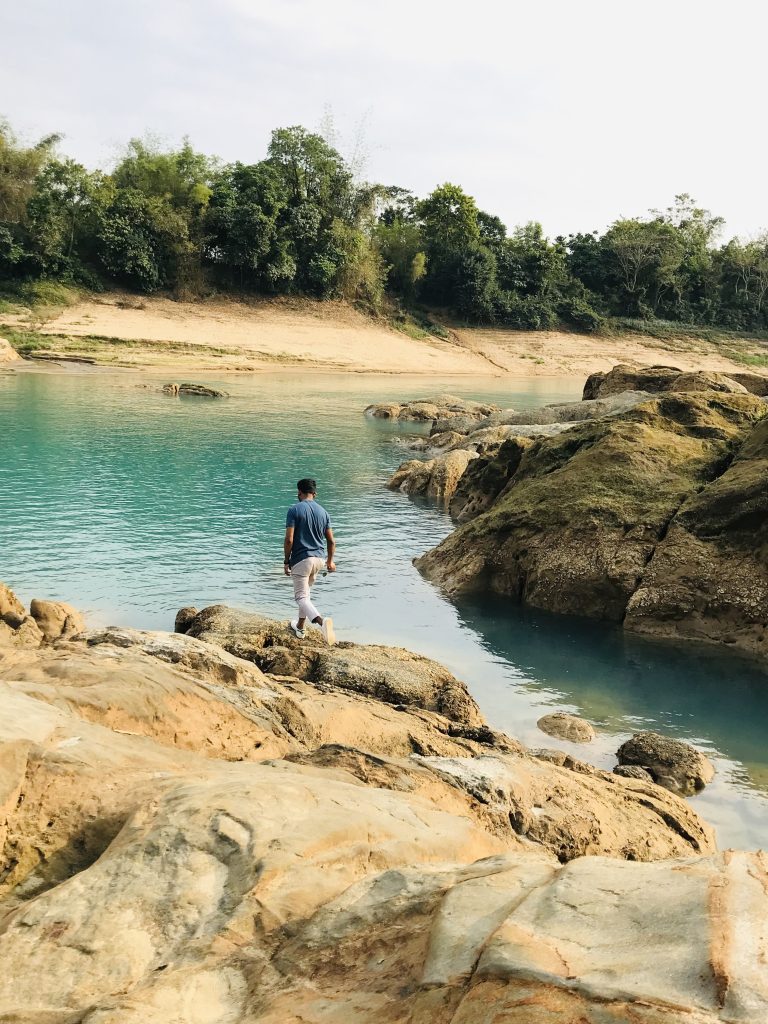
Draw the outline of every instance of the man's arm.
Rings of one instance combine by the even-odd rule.
[[[289,561],[293,545],[294,531],[294,526],[290,526],[286,527],[284,541],[284,574],[290,576],[291,574],[291,570],[289,565]]]
[[[327,568],[329,572],[335,572],[336,568],[333,557],[335,552],[335,547],[336,547],[332,529],[328,527],[325,532],[327,548]]]

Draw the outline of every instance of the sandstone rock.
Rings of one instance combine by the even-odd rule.
[[[768,419],[763,419],[750,433],[726,470],[708,485],[688,497],[671,522],[662,540],[655,546],[652,557],[628,605],[624,628],[651,636],[724,643],[753,655],[768,657]]]
[[[451,421],[471,424],[499,408],[492,404],[476,402],[450,395],[439,395],[431,398],[421,399],[399,404],[395,403],[383,403],[370,405],[365,410],[365,415],[373,418],[396,419],[402,421],[426,422],[440,420],[448,425],[441,429],[451,429]]]
[[[660,542],[671,533],[670,524],[690,494],[700,492],[692,502],[706,500],[709,482],[719,477],[735,449],[765,413],[764,402],[752,395],[699,393],[661,395],[617,416],[576,425],[558,437],[539,440],[523,452],[518,468],[489,510],[461,526],[439,546],[416,561],[417,567],[449,595],[486,588],[543,609],[621,622]],[[754,506],[757,511],[763,498],[755,496]],[[636,628],[628,615],[627,628]]]
[[[648,782],[653,782],[653,776],[644,768],[637,765],[627,765],[619,764],[614,767],[613,774],[623,778],[633,779]]]
[[[745,387],[726,375],[710,371],[698,371],[694,372],[682,373],[673,381],[669,390],[680,392],[712,391],[724,393],[734,393],[745,394],[749,392]]]
[[[648,391],[629,390],[594,399],[568,403],[559,403],[519,412],[508,410],[492,414],[480,424],[487,428],[500,425],[542,425],[580,422],[585,420],[601,418],[628,411],[651,397]]]
[[[79,612],[69,604],[33,599],[30,606],[30,611],[46,641],[53,641],[80,633],[85,630],[85,621]]]
[[[447,450],[453,447],[462,447],[462,442],[466,442],[467,436],[454,430],[449,430],[444,432],[430,435],[411,442],[407,446],[410,450],[415,451],[428,453],[436,453]]]
[[[453,496],[460,479],[470,462],[478,457],[476,452],[458,449],[448,452],[427,461],[410,460],[402,464],[395,472],[388,482],[388,487],[393,490],[398,490],[412,496],[424,496],[447,504]]]
[[[13,629],[18,628],[27,617],[27,612],[23,605],[10,588],[7,587],[4,583],[0,582],[0,620]]]
[[[0,338],[0,364],[7,364],[19,361],[22,358],[6,339]]]
[[[733,376],[710,371],[685,372],[673,367],[658,366],[644,367],[620,364],[607,373],[594,373],[588,378],[583,391],[583,400],[601,399],[624,391],[669,392],[695,392],[746,393],[750,391],[760,395],[762,390],[756,390],[737,380]],[[744,375],[750,378],[754,377],[760,380],[759,375]]]
[[[584,743],[591,742],[595,736],[595,731],[591,724],[580,717],[561,712],[556,712],[545,715],[537,721],[537,727],[546,734],[554,737],[576,743]]]
[[[641,366],[626,364],[618,364],[606,373],[596,372],[588,377],[583,390],[583,400],[590,400],[627,391],[642,391],[655,393],[670,390],[670,383],[684,371],[676,367],[654,365],[650,366]]]
[[[236,656],[253,662],[266,671],[279,675],[290,675],[311,682],[353,691],[391,703],[435,711],[459,723],[470,725],[482,724],[482,718],[476,704],[463,684],[437,662],[402,649],[372,645],[339,643],[330,649],[320,642],[313,646],[313,632],[303,641],[297,640],[285,625],[259,616],[218,605],[201,610],[189,628],[190,635],[218,645]]]
[[[496,816],[498,822],[509,821],[516,833],[553,851],[561,862],[578,856],[608,852],[634,860],[653,860],[662,855],[661,850],[674,850],[673,855],[684,855],[692,851],[704,853],[713,849],[711,830],[700,823],[680,799],[669,802],[669,795],[653,784],[627,780],[617,781],[616,776],[567,757],[562,766],[548,759],[484,755],[471,757],[413,756],[420,764],[463,789]],[[663,816],[670,830],[660,838],[653,823],[657,815]],[[632,802],[626,799],[631,790]]]
[[[494,453],[469,462],[458,482],[449,506],[451,515],[459,523],[467,522],[491,507],[516,473],[523,455],[533,442],[529,438],[513,437],[503,442]]]
[[[688,744],[653,732],[644,731],[637,734],[623,744],[617,752],[620,765],[636,765],[645,769],[658,785],[684,796],[689,796],[703,789],[714,778],[714,767],[707,757]]]
[[[748,392],[763,397],[768,397],[768,375],[745,372],[729,372],[728,377],[732,380],[744,386]]]

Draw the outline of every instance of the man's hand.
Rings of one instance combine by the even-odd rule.
[[[327,571],[331,573],[336,571],[336,566],[335,562],[330,558],[327,563]]]
[[[289,564],[288,563],[284,563],[283,570],[284,568],[284,573],[285,575],[290,577],[291,575],[291,568]]]

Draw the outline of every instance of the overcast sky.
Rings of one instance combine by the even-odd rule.
[[[67,0],[3,0],[0,15],[0,111],[26,139],[57,130],[65,135],[63,150],[90,166],[108,166],[127,138],[152,132],[174,142],[187,133],[197,148],[229,160],[254,161],[264,156],[271,128],[298,124],[317,130],[325,108],[331,107],[341,135],[339,149],[349,154],[359,124],[364,123],[368,178],[408,187],[422,196],[442,181],[455,181],[509,225],[540,219],[549,235],[602,228],[614,219],[669,205],[676,193],[686,191],[727,220],[726,235],[751,236],[768,227],[766,69],[767,7],[763,0],[524,0],[387,0]]]

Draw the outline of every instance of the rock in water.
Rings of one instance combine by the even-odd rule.
[[[637,733],[616,751],[620,765],[642,767],[649,773],[657,784],[683,796],[689,796],[703,789],[714,778],[714,767],[707,757],[688,744],[650,731]]]
[[[713,642],[723,642],[754,655],[768,658],[768,418],[762,420],[750,433],[724,473],[684,501],[654,553],[627,608],[625,628],[645,635]]]
[[[651,632],[657,622],[673,636],[702,635],[755,648],[764,632],[768,592],[764,534],[768,529],[765,457],[767,424],[765,403],[753,395],[704,393],[661,395],[612,418],[579,424],[559,436],[536,441],[522,453],[519,464],[489,509],[465,524],[415,564],[449,595],[488,589],[545,610],[623,622],[626,628]],[[682,540],[684,534],[693,537],[694,544]],[[705,559],[713,558],[714,574]]]
[[[584,743],[591,742],[595,736],[595,731],[591,724],[580,717],[561,712],[555,712],[544,716],[538,720],[537,727],[547,735],[577,743]]]
[[[388,482],[388,487],[393,490],[399,490],[412,496],[425,496],[447,504],[454,495],[457,486],[469,463],[478,458],[474,451],[454,450],[427,461],[410,460],[402,464],[395,472]]]
[[[163,393],[173,396],[184,396],[214,398],[221,398],[228,397],[227,393],[198,384],[192,383],[170,383],[165,385],[161,389]]]

